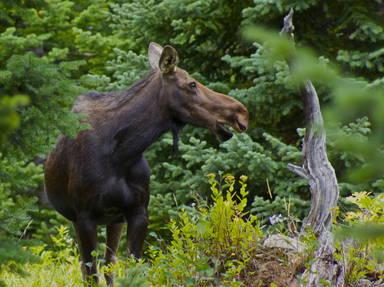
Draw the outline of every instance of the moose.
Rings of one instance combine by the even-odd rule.
[[[169,45],[162,47],[155,43],[150,43],[148,51],[148,56],[151,69],[147,75],[124,91],[105,93],[90,93],[81,95],[76,99],[72,112],[83,114],[83,119],[91,128],[79,132],[75,138],[60,136],[53,150],[47,158],[45,165],[45,188],[49,201],[58,212],[73,223],[81,256],[83,277],[90,282],[98,282],[96,262],[92,253],[97,247],[97,225],[106,225],[106,243],[105,260],[106,264],[116,263],[116,255],[123,224],[128,223],[127,240],[129,254],[140,258],[148,224],[148,212],[150,169],[142,153],[164,133],[171,131],[177,145],[178,133],[184,125],[189,124],[208,129],[221,140],[228,140],[233,135],[226,125],[238,132],[244,132],[248,126],[248,112],[244,105],[230,97],[211,90],[191,77],[187,72],[176,66],[179,60],[177,51]],[[113,286],[113,275],[108,273],[104,275],[108,285]]]

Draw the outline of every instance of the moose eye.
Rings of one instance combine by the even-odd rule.
[[[194,89],[195,87],[196,89],[196,83],[195,82],[191,82],[190,84],[189,82],[189,87]]]

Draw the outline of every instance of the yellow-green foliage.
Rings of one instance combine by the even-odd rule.
[[[346,217],[346,221],[353,223],[360,223],[364,224],[369,223],[384,223],[384,194],[379,194],[373,197],[370,193],[366,192],[358,192],[347,198],[347,200],[355,204],[360,208],[356,211],[347,212]]]
[[[213,205],[209,207],[203,206],[180,213],[179,220],[170,222],[170,227],[172,234],[172,240],[163,251],[153,247],[148,248],[146,260],[138,262],[131,258],[125,259],[121,255],[119,263],[114,266],[101,267],[99,272],[109,271],[115,274],[121,286],[216,286],[220,284],[226,286],[242,286],[240,276],[258,245],[263,236],[256,217],[252,216],[248,219],[244,218],[247,202],[246,177],[242,176],[238,182],[230,175],[225,175],[221,181],[215,181],[215,175],[211,174],[209,177],[211,185]],[[8,286],[16,287],[21,286],[81,286],[81,279],[79,257],[73,242],[68,233],[68,229],[60,226],[57,230],[57,235],[51,236],[54,248],[43,245],[32,248],[33,253],[39,256],[40,262],[24,264],[23,269],[27,273],[23,276],[12,272],[12,265],[17,263],[10,263],[0,272],[0,276]],[[238,184],[240,186],[238,190],[234,186]]]
[[[346,282],[352,286],[358,286],[358,280],[362,278],[384,278],[384,274],[380,273],[379,266],[383,266],[384,262],[384,194],[380,194],[373,196],[367,192],[358,192],[347,198],[347,200],[357,205],[358,209],[346,213],[345,219],[348,225],[337,228],[337,234],[343,240],[341,259],[345,262],[346,274]]]
[[[104,285],[103,272],[114,272],[118,287],[147,286],[249,286],[248,282],[255,282],[256,286],[284,286],[274,284],[272,280],[261,277],[259,268],[263,260],[255,262],[255,258],[276,254],[283,267],[277,270],[296,273],[296,267],[287,265],[283,254],[266,249],[260,244],[264,238],[258,219],[246,213],[248,190],[247,192],[246,176],[241,176],[237,182],[232,175],[226,175],[218,180],[214,174],[209,174],[213,204],[203,204],[180,212],[178,219],[168,224],[172,234],[172,240],[160,249],[158,245],[148,246],[144,259],[138,261],[120,254],[118,263],[113,266],[104,266],[102,258],[98,260],[100,280]],[[355,240],[348,246],[338,245],[336,256],[345,264],[348,286],[358,286],[358,280],[364,278],[381,278],[377,268],[382,262],[379,251],[384,249],[382,224],[384,220],[384,195],[370,197],[369,192],[354,193],[348,200],[357,205],[357,209],[346,214],[345,220],[350,226],[342,228],[336,233]],[[60,226],[55,235],[51,235],[52,245],[42,245],[29,248],[39,257],[39,261],[25,264],[10,262],[0,271],[0,275],[6,286],[19,287],[29,286],[33,287],[56,286],[82,286],[82,277],[80,271],[79,256],[73,240],[69,234],[68,228]],[[318,241],[306,238],[307,247],[313,245]],[[24,275],[14,271],[24,269]],[[272,261],[273,257],[268,257],[265,261]],[[304,261],[311,260],[310,256]],[[96,251],[95,256],[100,257]]]
[[[80,264],[78,254],[72,239],[68,233],[68,228],[62,226],[57,229],[57,234],[50,237],[54,243],[53,248],[48,249],[46,244],[33,247],[30,250],[41,259],[37,262],[24,264],[22,268],[25,274],[21,274],[13,272],[16,264],[15,262],[10,262],[0,270],[0,276],[7,286],[17,287],[18,286],[40,287],[45,286],[60,287],[64,286],[69,287],[82,286],[82,282],[80,268]]]
[[[165,252],[152,250],[152,267],[150,273],[150,281],[161,286],[175,286],[184,282],[185,286],[217,286],[217,284],[228,284],[235,281],[242,271],[262,236],[262,232],[257,223],[257,217],[251,216],[249,220],[244,219],[244,209],[247,203],[246,177],[242,176],[239,181],[240,187],[239,191],[235,191],[235,180],[233,176],[229,175],[224,176],[223,181],[219,182],[215,180],[215,175],[209,175],[214,205],[209,208],[201,207],[197,208],[196,213],[191,215],[186,212],[181,213],[179,222],[171,222],[172,242]],[[230,286],[239,286],[238,282]]]

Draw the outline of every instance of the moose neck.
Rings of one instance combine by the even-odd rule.
[[[114,145],[112,159],[115,165],[119,167],[125,168],[132,164],[141,157],[143,152],[164,133],[168,131],[172,128],[172,120],[168,114],[166,103],[162,100],[166,97],[162,97],[163,91],[160,77],[156,72],[149,75],[147,81],[143,80],[142,87],[137,87],[137,91],[133,91],[132,99],[121,106],[114,117],[113,139]],[[136,88],[133,85],[127,92]]]

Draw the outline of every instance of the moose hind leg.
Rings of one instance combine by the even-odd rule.
[[[117,250],[119,245],[120,237],[123,225],[123,224],[118,223],[116,224],[111,224],[107,225],[107,239],[106,250],[105,255],[106,265],[108,265],[116,263],[117,259],[116,260]],[[106,282],[108,286],[113,286],[113,282],[114,280],[113,275],[111,272],[107,272],[104,274]]]
[[[96,223],[86,219],[79,218],[74,224],[76,230],[77,238],[81,256],[82,262],[82,266],[83,281],[87,282],[88,286],[92,286],[98,283],[96,258],[92,257],[92,252],[96,250],[97,246],[97,228]]]
[[[137,258],[140,258],[142,255],[142,249],[145,237],[147,232],[148,222],[148,218],[147,211],[143,209],[143,211],[130,216],[127,218],[128,224],[127,236],[128,238],[128,253],[133,255]]]

